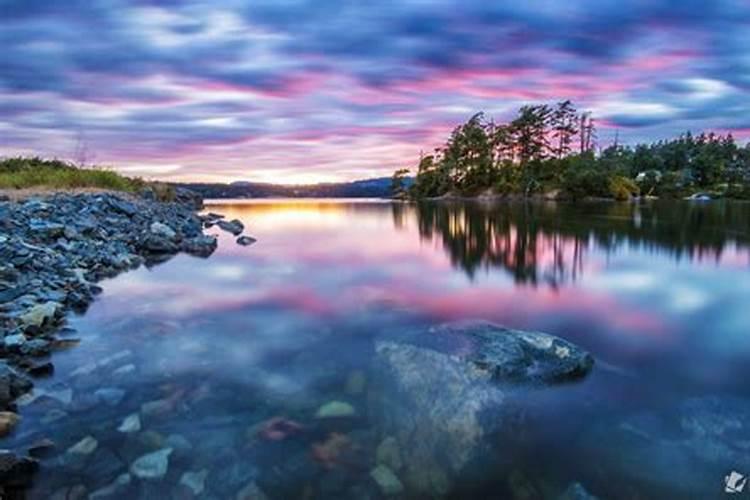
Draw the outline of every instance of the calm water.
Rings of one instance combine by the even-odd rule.
[[[218,251],[207,261],[181,255],[161,265],[124,274],[103,284],[105,292],[84,316],[71,319],[81,345],[55,356],[56,375],[38,383],[40,397],[22,407],[23,424],[5,446],[22,446],[45,436],[57,442],[57,450],[44,460],[32,498],[63,498],[85,488],[89,493],[113,483],[139,456],[164,448],[173,448],[165,477],[149,481],[133,480],[113,493],[118,498],[385,498],[383,488],[403,486],[400,498],[556,498],[574,482],[602,498],[724,498],[724,477],[732,471],[750,474],[750,205],[711,204],[613,205],[570,207],[547,205],[411,205],[320,200],[221,203],[208,208],[242,220],[259,243],[245,249],[223,232]],[[440,369],[440,362],[412,360],[412,367],[384,358],[377,345],[409,327],[477,317],[515,328],[546,331],[581,345],[597,358],[595,369],[584,381],[555,387],[459,387]],[[319,407],[334,401],[353,416],[318,418]],[[124,417],[138,413],[142,429],[131,434],[117,431]],[[89,435],[98,442],[95,450],[77,454],[64,451]],[[393,476],[376,484],[371,472],[377,463],[386,463]],[[179,482],[189,470],[193,474],[192,490]]]

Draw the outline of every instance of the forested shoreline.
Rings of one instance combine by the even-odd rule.
[[[514,119],[507,123],[497,123],[480,112],[454,129],[445,144],[430,154],[422,154],[417,165],[415,183],[407,189],[404,181],[412,170],[398,169],[393,175],[393,192],[396,197],[418,199],[457,196],[500,195],[562,199],[606,198],[625,200],[640,196],[680,198],[698,194],[704,197],[719,198],[750,199],[750,143],[741,147],[731,134],[702,133],[695,135],[688,131],[675,139],[631,146],[619,144],[617,140],[605,147],[598,145],[595,120],[589,112],[579,112],[571,101],[563,101],[553,105],[543,104],[522,106]]]

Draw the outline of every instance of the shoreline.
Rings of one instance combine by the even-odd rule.
[[[33,391],[34,379],[52,375],[55,370],[50,358],[54,352],[76,344],[75,331],[66,327],[69,313],[83,313],[101,291],[98,282],[144,265],[156,265],[181,252],[207,259],[217,248],[217,238],[203,234],[203,229],[215,225],[238,236],[245,229],[239,221],[225,221],[217,214],[197,215],[203,208],[203,198],[186,190],[179,190],[172,202],[157,202],[154,191],[147,189],[139,194],[94,190],[63,192],[34,191],[12,200],[0,198],[0,349],[0,439],[10,434],[21,422],[16,401]],[[14,488],[29,482],[38,467],[32,449],[14,451],[0,449],[0,492],[7,486]]]

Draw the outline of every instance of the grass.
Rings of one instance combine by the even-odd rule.
[[[55,190],[85,188],[91,188],[118,191],[134,192],[144,187],[146,183],[140,179],[125,177],[111,170],[102,168],[80,168],[72,164],[57,160],[48,160],[36,157],[16,157],[12,158],[0,159],[0,189],[17,189],[38,188]]]

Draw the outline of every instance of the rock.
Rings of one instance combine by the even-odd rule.
[[[11,487],[22,488],[28,486],[31,482],[33,475],[38,470],[38,461],[27,457],[21,457],[10,451],[0,449],[0,485],[7,487]]]
[[[236,493],[235,500],[269,500],[265,493],[261,490],[255,482],[252,482]]]
[[[40,327],[46,322],[48,323],[53,320],[60,306],[57,302],[49,301],[42,304],[37,304],[19,317],[22,324],[27,327],[31,326]]]
[[[139,432],[141,429],[141,423],[140,419],[139,414],[135,413],[124,418],[117,430],[122,433],[126,433],[126,434]]]
[[[0,414],[0,438],[5,437],[12,432],[20,420],[20,418],[17,414],[12,412],[2,411]]]
[[[582,484],[576,482],[570,485],[558,498],[558,500],[598,500],[598,497],[592,495],[584,488]]]
[[[68,454],[79,455],[90,455],[97,449],[98,445],[98,441],[92,436],[87,436],[74,445],[70,447],[67,451]]]
[[[158,254],[170,254],[177,253],[178,249],[177,244],[170,239],[156,234],[151,233],[144,236],[141,242],[141,248],[147,252]]]
[[[388,436],[380,443],[376,450],[376,462],[387,466],[394,471],[398,471],[403,467],[403,462],[397,440],[392,436]]]
[[[202,469],[196,472],[188,471],[182,474],[180,479],[180,483],[189,489],[196,497],[201,495],[205,488],[205,482],[208,475],[208,469]]]
[[[248,246],[253,244],[257,241],[255,238],[248,236],[239,236],[241,237],[237,238],[236,243],[242,246]]]
[[[112,372],[112,377],[123,377],[130,374],[135,373],[136,369],[135,365],[131,363],[131,364],[124,365],[118,368]]]
[[[130,472],[135,476],[141,479],[150,480],[157,480],[163,478],[167,472],[169,464],[169,457],[173,451],[172,448],[165,448],[160,450],[144,455],[134,461],[130,468]]]
[[[472,463],[497,464],[502,461],[504,444],[513,442],[512,424],[528,412],[509,399],[514,390],[522,386],[552,384],[581,377],[590,370],[592,362],[590,355],[567,341],[543,333],[515,331],[484,322],[473,321],[447,324],[429,328],[404,330],[375,343],[376,358],[371,385],[376,387],[382,396],[378,410],[371,418],[397,442],[384,444],[378,462],[384,462],[387,449],[400,451],[402,467],[400,477],[410,492],[418,496],[443,496],[449,491],[454,480],[470,472],[466,468]],[[397,468],[398,461],[387,465]]]
[[[42,458],[46,457],[54,451],[57,445],[52,440],[45,438],[33,442],[27,449],[29,455],[35,458]]]
[[[385,496],[393,496],[402,493],[404,489],[403,485],[396,475],[386,466],[381,464],[371,470],[370,475],[380,488],[382,492]]]
[[[31,390],[33,384],[25,377],[19,374],[4,362],[0,360],[0,410],[7,409],[15,399]]]
[[[116,406],[122,401],[126,394],[124,390],[117,388],[102,388],[95,391],[94,394],[98,401],[105,404],[109,406]]]
[[[4,337],[3,341],[5,348],[10,351],[18,351],[22,345],[27,341],[26,336],[20,333],[19,334],[11,335]]]
[[[351,417],[356,415],[356,411],[352,405],[348,403],[340,401],[332,401],[321,406],[316,412],[315,417],[320,419],[331,418]]]
[[[496,381],[556,383],[578,378],[586,375],[593,367],[593,359],[590,354],[576,346],[560,338],[540,332],[514,330],[483,321],[462,321],[440,325],[423,330],[417,330],[410,334],[419,344],[457,357],[468,364],[478,375],[483,374],[492,380]]]
[[[95,500],[115,497],[122,498],[124,492],[132,482],[130,474],[124,473],[117,477],[114,482],[106,486],[95,491],[88,496],[89,500]]]
[[[240,235],[244,229],[244,224],[239,220],[235,219],[230,221],[223,220],[219,220],[216,224],[223,230],[228,232],[236,236]]]
[[[22,344],[19,349],[21,353],[28,356],[37,357],[47,356],[51,351],[51,345],[49,341],[42,339],[32,339]]]
[[[177,233],[170,227],[160,222],[153,222],[150,227],[150,232],[155,235],[172,241],[176,239]]]
[[[209,256],[217,249],[217,241],[215,237],[206,235],[200,235],[183,241],[181,245],[182,251],[195,256],[204,257],[204,258]]]
[[[151,417],[163,415],[170,412],[174,409],[174,405],[173,401],[166,399],[161,399],[148,402],[141,405],[141,414],[145,417]]]

